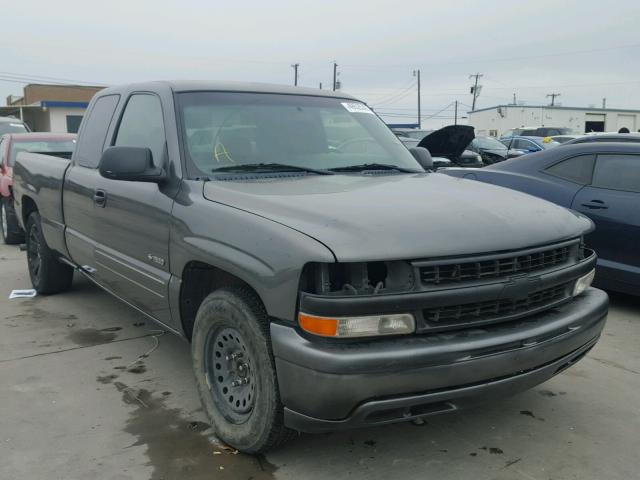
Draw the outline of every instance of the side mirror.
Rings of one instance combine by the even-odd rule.
[[[153,163],[152,153],[150,149],[145,147],[134,147],[114,146],[105,150],[100,160],[99,171],[102,176],[106,178],[116,180],[161,183],[166,177],[165,171],[162,168],[156,167]]]
[[[409,150],[414,157],[417,161],[423,168],[423,169],[428,171],[434,168],[433,160],[430,153],[426,148],[422,147],[413,147],[409,149]]]

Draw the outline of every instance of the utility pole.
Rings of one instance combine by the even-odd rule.
[[[456,99],[455,103],[454,118],[454,125],[457,125],[458,111],[458,102]]]
[[[296,64],[291,65],[294,70],[294,86],[297,86],[298,84],[298,73],[299,63],[294,63]]]
[[[421,126],[421,74],[420,69],[413,71],[413,75],[417,77],[417,106],[418,128],[422,127]]]
[[[478,80],[483,77],[483,74],[477,73],[469,75],[469,78],[475,78],[474,84],[475,85],[471,87],[471,92],[469,92],[473,95],[472,110],[473,111],[475,110],[476,102],[478,96],[482,87],[478,85]]]
[[[337,85],[337,69],[338,65],[334,60],[333,67],[333,91],[336,91]]]
[[[322,90],[322,82],[319,82],[319,89]]]
[[[606,107],[606,98],[602,98],[602,109],[605,109]]]
[[[513,105],[517,105],[516,97],[516,93],[514,91],[513,96]]]
[[[555,98],[561,96],[561,94],[559,93],[550,93],[552,94],[547,94],[546,97],[551,97],[551,101],[550,106],[554,106],[555,104]]]

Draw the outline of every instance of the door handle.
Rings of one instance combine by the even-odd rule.
[[[583,203],[581,205],[587,208],[592,209],[608,209],[608,206],[604,201],[600,200],[591,200],[591,201]]]
[[[99,207],[104,208],[106,205],[107,198],[107,194],[105,190],[100,189],[96,189],[94,193],[94,204]]]

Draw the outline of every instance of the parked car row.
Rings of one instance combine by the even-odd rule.
[[[26,232],[26,260],[33,287],[41,294],[59,293],[71,288],[74,272],[99,285],[162,326],[190,341],[196,382],[203,406],[219,439],[249,454],[267,450],[291,438],[294,431],[317,432],[389,424],[456,410],[534,387],[577,362],[597,343],[607,317],[608,295],[591,286],[597,255],[582,243],[594,225],[586,216],[516,191],[430,172],[434,155],[457,161],[473,138],[473,128],[456,126],[429,134],[408,150],[364,103],[338,91],[246,84],[191,82],[151,82],[103,89],[95,95],[86,111],[72,158],[29,152],[18,153],[13,175],[16,217]]]
[[[513,129],[509,130],[500,139],[488,136],[475,136],[468,126],[450,126],[437,130],[425,130],[405,128],[392,129],[398,137],[408,148],[422,146],[431,151],[436,169],[455,167],[478,168],[500,162],[508,159],[557,147],[561,145],[569,145],[579,143],[604,142],[640,142],[640,134],[628,133],[605,133],[577,135],[568,133],[555,135],[558,132],[570,132],[570,129],[557,127],[536,127]],[[441,147],[444,138],[449,143],[445,151]],[[465,144],[467,137],[472,139],[469,143]],[[428,141],[429,136],[434,140]],[[553,135],[542,135],[548,133]]]

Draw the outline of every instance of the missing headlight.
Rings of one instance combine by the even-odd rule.
[[[334,264],[314,263],[306,264],[301,281],[301,290],[310,293],[324,295],[372,295],[412,290],[414,283],[413,270],[410,264],[404,261],[398,261],[380,262],[332,263]]]

